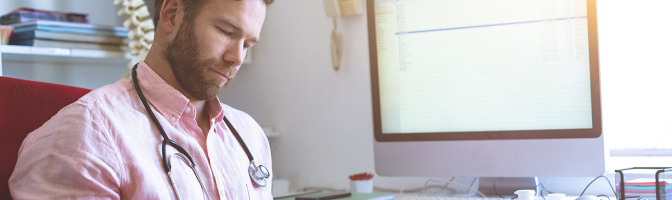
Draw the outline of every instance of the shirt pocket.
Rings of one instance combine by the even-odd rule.
[[[203,191],[201,186],[194,172],[187,162],[185,162],[181,159],[176,157],[171,159],[171,174],[175,183],[181,199],[205,199]],[[169,182],[171,190],[173,190],[173,185]]]
[[[248,197],[248,199],[253,200],[271,200],[274,198],[273,197],[270,191],[270,187],[263,187],[259,186],[254,183],[247,183],[246,186]]]

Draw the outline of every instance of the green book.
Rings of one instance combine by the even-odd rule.
[[[342,198],[338,198],[338,200],[390,200],[394,199],[394,195],[393,194],[377,193],[351,193],[353,194],[349,197]]]

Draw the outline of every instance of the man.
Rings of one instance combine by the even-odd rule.
[[[268,184],[264,187],[254,181],[248,173],[250,161],[244,150],[243,143],[239,143],[223,119],[227,118],[247,146],[257,165],[264,165],[271,172],[271,157],[268,142],[260,127],[249,115],[219,102],[217,94],[232,81],[243,60],[246,50],[257,42],[265,18],[266,6],[274,0],[158,0],[154,19],[157,26],[154,43],[145,61],[138,64],[136,71],[139,88],[134,87],[133,79],[128,78],[95,90],[63,109],[44,125],[27,136],[22,145],[16,167],[9,181],[11,193],[14,199],[177,199],[175,189],[182,199],[203,199],[205,195],[196,177],[187,163],[175,156],[178,151],[170,145],[166,147],[166,156],[172,169],[171,178],[176,181],[174,189],[162,163],[162,143],[164,139],[140,100],[137,88],[141,90],[169,138],[180,144],[193,159],[206,191],[212,199],[272,199],[270,182],[272,175],[267,180]]]

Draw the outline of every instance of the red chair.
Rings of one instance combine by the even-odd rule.
[[[0,139],[0,172],[0,199],[11,199],[8,185],[8,181],[16,164],[19,148],[27,134],[38,128],[64,107],[74,102],[92,90],[87,89],[55,84],[17,79],[5,77],[0,77],[0,135],[3,139]]]

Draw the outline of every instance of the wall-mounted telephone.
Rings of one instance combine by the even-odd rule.
[[[329,17],[333,17],[334,27],[331,36],[331,44],[332,64],[335,71],[338,71],[340,68],[340,63],[342,52],[342,38],[340,34],[337,30],[337,22],[336,17],[352,15],[361,14],[363,11],[363,0],[323,0],[327,16]]]
[[[324,2],[326,12],[328,17],[335,17],[351,15],[357,14],[361,14],[363,11],[363,1],[361,0],[323,0]]]

